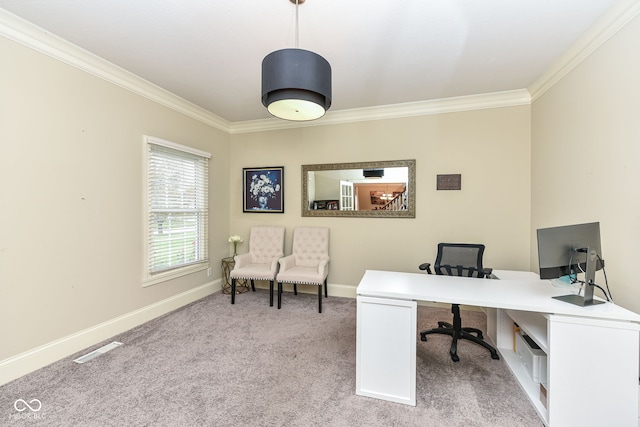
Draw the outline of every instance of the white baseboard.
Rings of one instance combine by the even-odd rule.
[[[334,297],[357,298],[357,286],[342,284],[328,283],[328,293],[329,297],[336,296]],[[298,285],[298,291],[302,293],[310,293],[317,294],[317,289],[315,285]],[[434,307],[451,309],[451,304],[430,302],[419,301],[418,305],[430,306]],[[256,281],[255,284],[256,288],[261,289],[268,289],[269,284],[268,281]],[[461,310],[478,311],[486,311],[481,307],[466,306],[462,305]],[[293,284],[284,284],[282,289],[286,292],[293,292]]]
[[[357,298],[357,286],[342,284],[334,284],[328,283],[328,293],[329,297],[334,297]],[[418,301],[418,306],[427,306],[441,308],[451,309],[451,303],[442,303],[422,301]],[[302,293],[317,294],[317,289],[315,285],[298,285],[298,292]],[[483,311],[486,315],[486,309],[483,307],[460,305],[461,310],[476,311]],[[268,281],[255,281],[255,287],[258,289],[268,289],[269,285]],[[283,284],[283,291],[288,292],[293,292],[293,284]]]
[[[356,298],[356,286],[350,285],[328,283],[328,293],[329,297],[333,296],[337,297]],[[317,294],[317,286],[313,285],[308,285],[298,284],[298,292],[302,293]],[[269,289],[269,281],[255,281],[255,287],[258,289]],[[283,292],[293,292],[293,284],[284,283],[283,286]]]
[[[0,361],[0,386],[75,353],[99,343],[151,320],[211,294],[221,290],[221,278],[214,281],[102,323],[9,358],[4,360]],[[328,293],[330,297],[356,298],[356,286],[330,283],[328,287]],[[304,293],[317,293],[316,287],[309,285],[298,285],[298,291]],[[450,308],[450,304],[445,304],[421,302],[420,305],[427,305]],[[256,282],[256,288],[268,288],[268,282]],[[285,291],[293,291],[292,285],[285,284]],[[479,309],[475,307],[461,307],[465,309]]]
[[[356,298],[357,296],[356,291],[357,287],[352,285],[336,284],[328,284],[328,292],[329,296],[333,296],[351,298]]]
[[[221,289],[221,278],[182,293],[102,323],[9,358],[4,360],[0,361],[0,386],[68,356],[101,342],[144,323],[211,294]]]

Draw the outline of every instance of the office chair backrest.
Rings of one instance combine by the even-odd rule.
[[[482,278],[488,273],[483,270],[482,260],[485,247],[483,244],[440,243],[438,246],[438,252],[434,266],[435,274],[439,275],[462,276]]]

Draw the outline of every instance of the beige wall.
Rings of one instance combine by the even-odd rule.
[[[521,106],[407,118],[232,135],[230,164],[231,182],[231,233],[247,237],[252,224],[286,225],[286,254],[290,251],[293,228],[297,226],[327,226],[331,228],[329,285],[343,285],[355,287],[366,269],[416,271],[421,262],[434,260],[437,243],[441,241],[466,241],[483,242],[487,245],[486,264],[495,268],[529,270],[530,180],[530,106]],[[301,217],[301,164],[390,160],[416,159],[416,219],[313,218]],[[285,166],[285,214],[242,213],[242,167]],[[436,174],[462,173],[462,191],[436,191]],[[245,252],[248,247],[240,245],[239,252]]]
[[[640,296],[636,267],[640,253],[637,243],[640,238],[640,59],[640,18],[636,18],[620,31],[541,97],[534,102],[532,108],[532,235],[540,227],[595,221],[600,221],[603,257],[606,262],[608,279],[616,303],[636,312],[640,312]],[[537,251],[532,238],[531,266],[537,268]],[[601,285],[605,281],[600,273],[596,278]]]
[[[212,259],[219,260],[228,250],[227,236],[229,228],[229,135],[14,42],[0,37],[0,53],[3,63],[0,72],[0,324],[2,331],[0,360],[37,347],[202,285],[220,277],[219,264],[215,261],[212,278],[201,272],[143,289],[143,208],[142,203],[143,135],[148,134],[211,152],[211,201],[210,254]]]
[[[639,159],[640,65],[640,23],[636,19],[530,106],[509,107],[396,119],[230,135],[1,37],[0,50],[5,66],[0,67],[0,259],[0,322],[3,332],[0,361],[219,279],[218,261],[232,251],[226,237],[235,233],[247,238],[251,224],[285,225],[287,229],[286,252],[290,252],[292,229],[302,224],[331,227],[331,257],[330,286],[356,287],[365,269],[416,271],[418,263],[432,261],[439,241],[475,241],[487,244],[486,264],[495,268],[537,270],[535,231],[538,227],[597,220],[602,224],[603,251],[613,292],[619,304],[640,313],[640,302],[634,284],[635,238],[639,235],[640,181]],[[210,252],[213,277],[200,273],[143,289],[142,285],[142,181],[144,133],[212,152]],[[301,164],[383,160],[417,159],[416,219],[301,218]],[[242,213],[242,167],[285,166],[285,214]],[[436,174],[462,173],[462,191],[435,191]],[[580,200],[582,194],[597,195]]]

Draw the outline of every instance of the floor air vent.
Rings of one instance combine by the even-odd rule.
[[[122,345],[122,343],[115,341],[95,350],[74,360],[74,362],[81,364],[86,362],[107,352],[113,349]]]

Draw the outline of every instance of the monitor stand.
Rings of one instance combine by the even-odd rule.
[[[583,307],[601,304],[606,301],[594,300],[593,296],[594,292],[595,275],[596,267],[596,259],[598,256],[594,249],[587,248],[583,249],[577,249],[576,251],[587,253],[584,284],[584,298],[578,294],[574,294],[561,296],[556,296],[552,298]]]
[[[591,299],[591,301],[579,295],[573,294],[569,294],[571,295],[556,296],[552,298],[569,303],[580,306],[589,306],[593,305],[602,304],[606,302],[604,301]]]

